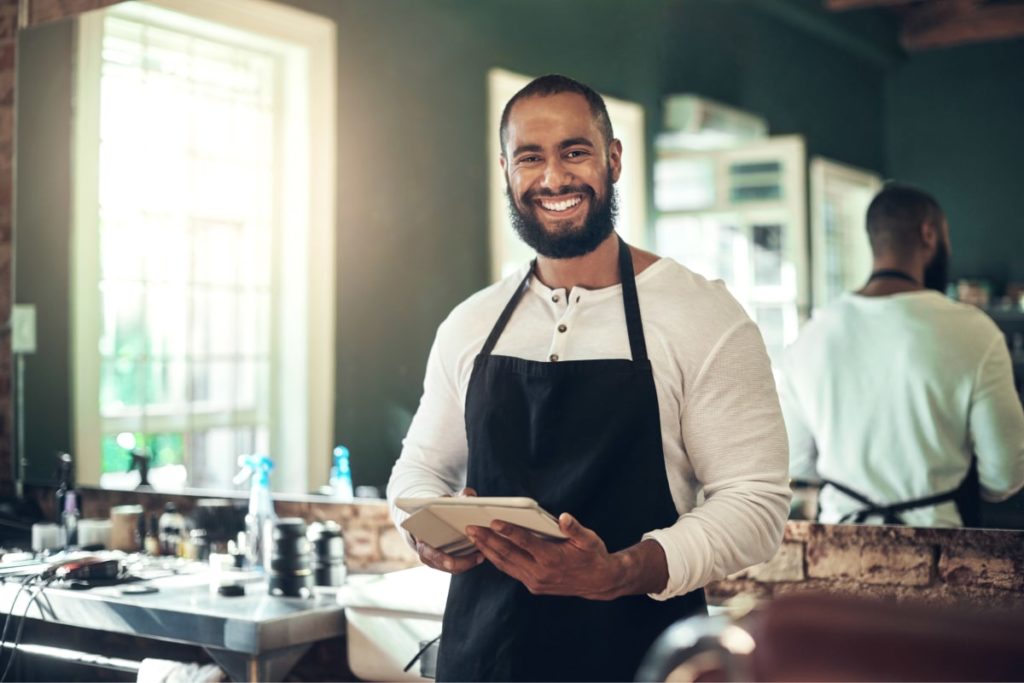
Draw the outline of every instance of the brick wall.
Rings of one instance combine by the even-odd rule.
[[[782,545],[773,559],[707,585],[709,601],[718,604],[739,594],[762,598],[807,591],[858,595],[877,598],[1016,609],[1024,608],[1024,531],[972,529],[934,529],[856,525],[827,525],[792,521],[787,524]],[[352,504],[294,498],[275,501],[276,513],[283,517],[300,517],[310,521],[336,520],[343,528],[348,568],[358,571],[388,571],[418,565],[418,560],[393,525],[384,501],[362,500]],[[111,506],[132,503],[142,504],[148,514],[161,511],[166,501],[172,501],[186,514],[190,512],[199,496],[85,489],[82,493],[84,517],[108,517]],[[52,511],[53,489],[31,487],[30,492],[45,510]]]
[[[771,561],[755,566],[708,586],[709,599],[717,603],[741,593],[761,598],[796,592],[814,591],[863,595],[896,600],[917,600],[945,604],[965,604],[1014,608],[1024,607],[1024,532],[1007,530],[963,529],[931,529],[858,525],[823,525],[806,522],[789,522],[779,551]]]
[[[275,512],[280,517],[301,517],[309,522],[332,520],[341,524],[346,550],[346,564],[350,570],[381,572],[416,566],[419,562],[418,557],[405,542],[392,522],[387,504],[383,501],[366,499],[353,503],[342,503],[285,497],[274,500]],[[111,507],[127,504],[141,504],[148,515],[162,512],[166,502],[173,502],[183,514],[190,514],[199,498],[219,497],[215,495],[173,495],[131,491],[121,491],[85,488],[80,490],[82,502],[82,515],[86,518],[108,518]],[[55,518],[54,489],[46,487],[28,487],[27,492],[38,502],[48,519]],[[235,496],[239,506],[246,506],[246,500]]]

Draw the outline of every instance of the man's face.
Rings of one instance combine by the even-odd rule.
[[[618,140],[606,142],[584,97],[574,93],[561,93],[556,95],[529,97],[516,103],[509,114],[507,140],[502,158],[513,225],[520,237],[541,255],[551,258],[573,258],[591,252],[610,234],[614,226],[615,202],[614,185],[621,171],[621,145]]]

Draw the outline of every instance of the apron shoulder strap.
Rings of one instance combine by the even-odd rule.
[[[631,253],[629,247],[620,236],[619,241],[619,262],[625,314],[632,358],[634,362],[647,360],[647,353],[639,305]]]
[[[632,259],[629,247],[619,235],[619,263],[625,314],[632,358],[634,362],[647,360],[647,353],[639,305]],[[480,352],[480,356],[489,356],[492,352],[524,293],[528,289],[530,280],[536,268],[535,258],[519,286],[510,298],[491,331]]]
[[[529,282],[536,266],[536,258],[531,263],[529,268],[525,276],[509,300],[492,329],[481,350],[480,356],[489,356],[492,352],[500,336],[504,330],[512,315],[519,301],[529,286]]]

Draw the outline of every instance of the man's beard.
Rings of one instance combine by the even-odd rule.
[[[598,247],[612,233],[617,213],[617,196],[609,173],[607,177],[603,201],[598,201],[592,188],[585,185],[561,187],[558,191],[529,191],[522,198],[522,203],[528,208],[525,212],[517,205],[510,187],[506,187],[512,225],[519,237],[540,255],[555,259],[567,259],[586,255]],[[555,222],[554,231],[548,230],[536,215],[536,197],[555,196],[574,193],[581,194],[590,200],[590,206],[581,227],[575,229],[567,221]]]
[[[944,243],[940,242],[937,247],[936,252],[931,261],[926,265],[924,273],[924,287],[935,290],[941,293],[945,293],[948,285],[948,251]]]

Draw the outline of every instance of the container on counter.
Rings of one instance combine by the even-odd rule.
[[[313,584],[310,555],[310,543],[306,535],[307,530],[305,521],[300,518],[281,518],[275,522],[272,537],[269,591],[271,595],[289,597],[311,597]]]
[[[327,521],[310,524],[307,536],[312,545],[312,567],[315,586],[340,586],[344,584],[346,576],[346,568],[344,560],[344,542],[340,527],[336,522]]]
[[[111,526],[110,548],[127,552],[135,552],[140,550],[136,543],[137,519],[145,513],[141,505],[133,504],[112,507],[110,512]]]

